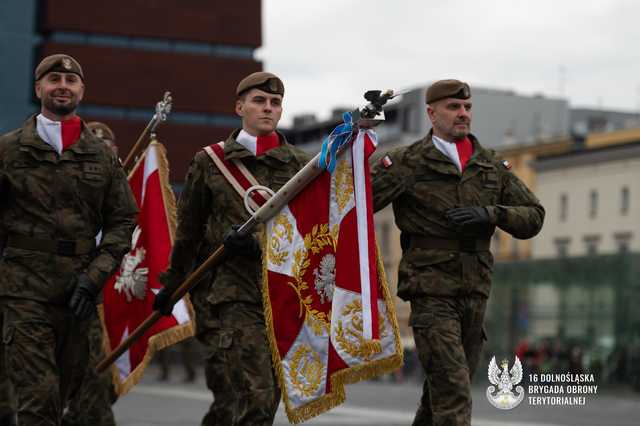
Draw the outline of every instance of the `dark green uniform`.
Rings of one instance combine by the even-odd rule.
[[[8,374],[15,390],[19,425],[59,425],[65,402],[79,386],[88,363],[88,321],[78,321],[67,305],[73,286],[72,278],[84,271],[95,285],[102,286],[120,263],[122,257],[129,249],[137,208],[119,161],[110,149],[83,126],[80,139],[60,154],[37,135],[35,117],[31,117],[22,128],[0,137],[0,220],[7,234],[7,246],[0,264],[0,312],[3,316],[3,338]],[[102,242],[94,250],[95,235],[102,229]]]
[[[89,364],[81,385],[80,389],[68,403],[62,422],[63,426],[115,426],[115,421],[112,406],[113,387],[110,368],[101,374],[97,373],[96,368],[99,362],[106,357],[104,348],[102,324],[99,315],[90,320],[89,331]]]
[[[196,336],[205,347],[206,353],[205,373],[208,386],[214,394],[214,401],[202,424],[207,425],[272,425],[280,395],[271,364],[271,356],[264,322],[261,289],[261,261],[259,257],[236,256],[226,261],[213,271],[209,280],[201,283],[192,294],[197,326]],[[169,270],[162,278],[165,283],[174,283],[183,279],[198,259],[220,245],[224,235],[233,225],[245,222],[249,217],[242,200],[205,152],[201,151],[195,157],[188,172],[178,207],[178,226]],[[281,145],[256,157],[235,140],[237,130],[225,142],[225,160],[240,159],[260,183],[276,191],[310,160],[305,153],[290,145],[280,135]]]
[[[471,136],[474,153],[461,174],[455,164],[435,147],[430,134],[412,145],[393,150],[388,156],[390,161],[378,162],[372,170],[374,209],[379,210],[392,202],[396,223],[402,233],[403,255],[399,266],[398,297],[411,302],[410,322],[421,362],[427,375],[420,407],[414,425],[469,425],[471,408],[470,381],[479,359],[484,337],[482,329],[487,298],[490,292],[493,258],[489,250],[489,243],[496,226],[518,238],[531,238],[541,230],[545,212],[536,198],[516,176],[492,152],[485,149]],[[481,228],[458,230],[447,221],[445,213],[449,209],[470,206],[486,207],[492,224]]]

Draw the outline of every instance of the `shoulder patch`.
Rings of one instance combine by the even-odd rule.
[[[506,160],[502,160],[502,164],[505,169],[510,170],[512,169],[512,166],[510,162]]]
[[[385,155],[380,161],[380,162],[384,168],[389,168],[393,163],[389,155]]]

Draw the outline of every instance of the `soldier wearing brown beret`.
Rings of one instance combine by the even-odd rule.
[[[116,140],[115,135],[111,128],[105,124],[101,122],[94,121],[87,123],[87,127],[92,131],[92,133],[102,140],[117,156],[118,153],[118,148],[115,142]]]
[[[6,234],[6,245],[0,267],[0,314],[4,330],[3,347],[7,373],[14,389],[18,424],[59,426],[69,397],[77,392],[82,381],[96,372],[89,369],[89,327],[96,314],[96,303],[103,286],[130,248],[131,235],[136,222],[137,206],[121,166],[113,152],[94,136],[75,112],[85,93],[84,75],[80,64],[68,54],[56,54],[44,58],[36,68],[34,89],[41,106],[40,113],[29,118],[22,127],[0,137],[0,233]],[[103,425],[102,421],[91,418],[87,424]],[[101,229],[103,239],[97,245],[95,236]]]
[[[420,361],[426,373],[421,402],[413,424],[470,426],[471,400],[470,383],[479,361],[485,336],[483,326],[485,310],[490,291],[493,260],[489,247],[496,226],[518,238],[531,238],[541,230],[545,213],[538,200],[510,170],[508,163],[499,160],[492,151],[485,149],[470,132],[472,117],[471,89],[467,83],[452,79],[436,81],[426,90],[427,115],[433,127],[424,139],[392,151],[372,170],[374,209],[379,210],[392,202],[396,223],[401,231],[402,256],[398,276],[398,296],[411,303],[410,321]]]
[[[280,398],[280,392],[273,372],[263,313],[261,287],[262,264],[259,244],[253,235],[242,237],[232,227],[249,219],[243,200],[230,184],[208,153],[211,146],[199,152],[192,161],[179,202],[177,231],[169,268],[160,278],[165,286],[156,297],[154,308],[165,314],[172,313],[169,297],[194,266],[198,265],[224,241],[225,252],[229,257],[193,290],[192,299],[196,314],[196,338],[204,345],[206,354],[205,367],[206,382],[214,396],[214,400],[201,425],[272,425]],[[222,148],[224,161],[238,161],[244,165],[260,184],[277,191],[299,170],[309,161],[308,155],[288,143],[283,135],[276,130],[282,111],[284,85],[276,75],[266,72],[256,72],[241,80],[236,89],[235,111],[241,119],[241,128],[234,130],[224,142]]]

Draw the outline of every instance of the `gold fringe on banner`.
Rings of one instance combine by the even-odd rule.
[[[368,362],[333,373],[330,377],[332,393],[326,394],[316,400],[296,408],[292,407],[288,397],[284,369],[280,357],[275,337],[268,283],[268,268],[266,250],[268,239],[265,231],[261,239],[263,246],[263,279],[262,290],[265,318],[274,369],[277,376],[288,419],[293,425],[306,421],[323,413],[343,403],[346,399],[345,390],[345,385],[355,383],[393,372],[403,365],[403,351],[394,301],[388,288],[388,284],[379,248],[376,242],[376,252],[379,282],[387,312],[388,319],[391,325],[395,339],[395,353],[387,358]],[[377,349],[377,353],[382,351],[381,342],[375,340],[366,343],[371,343],[372,348]],[[380,349],[375,347],[376,341]]]
[[[175,326],[153,336],[149,339],[147,351],[142,362],[122,381],[116,362],[111,366],[111,373],[116,393],[121,396],[125,394],[130,390],[140,381],[146,368],[151,361],[155,353],[194,335],[195,325],[195,313],[188,294],[183,297],[191,320],[187,323]],[[169,165],[165,147],[155,139],[150,142],[148,147],[140,157],[129,173],[130,178],[143,163],[150,148],[157,149],[159,162],[158,166],[160,183],[166,215],[168,222],[170,237],[172,245],[175,237],[177,211],[175,195],[170,185],[169,174]],[[104,320],[104,312],[102,304],[99,309],[104,337],[103,341],[107,354],[111,349],[108,335]]]

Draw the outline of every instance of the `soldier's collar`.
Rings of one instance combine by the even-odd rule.
[[[240,129],[235,129],[225,142],[224,149],[224,154],[225,160],[238,159],[248,157],[256,158],[252,152],[247,149],[241,144],[236,141],[236,138],[240,131]],[[292,157],[290,150],[288,148],[288,143],[284,135],[280,132],[276,131],[280,139],[280,146],[269,150],[259,157],[269,157],[285,163],[289,162]]]

